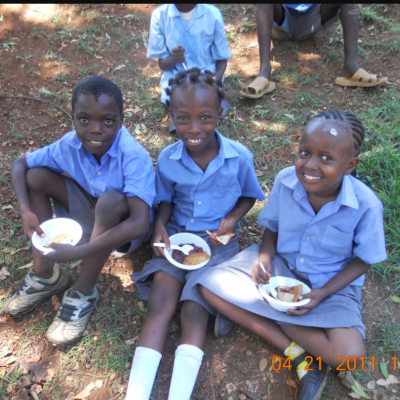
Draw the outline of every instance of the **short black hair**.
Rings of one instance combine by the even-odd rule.
[[[108,79],[100,76],[94,76],[85,79],[81,81],[74,87],[72,95],[71,106],[73,112],[79,95],[84,94],[90,94],[94,96],[97,102],[101,95],[105,94],[113,98],[116,102],[119,110],[122,115],[123,111],[123,98],[122,93],[119,87],[115,83]]]
[[[211,87],[215,92],[217,96],[218,106],[220,106],[222,101],[225,97],[224,93],[222,89],[223,84],[221,80],[216,81],[213,76],[213,72],[206,70],[203,73],[197,66],[185,71],[180,71],[174,78],[170,78],[168,83],[171,88],[166,88],[166,93],[171,97],[166,103],[169,108],[171,104],[171,99],[173,95],[175,88],[179,87],[183,89],[192,86],[207,87]]]
[[[353,138],[353,142],[356,156],[358,156],[362,147],[363,142],[365,137],[365,129],[363,125],[359,119],[349,112],[345,112],[337,110],[329,110],[321,112],[311,119],[310,121],[316,118],[323,118],[329,120],[338,120],[343,122],[348,125]]]

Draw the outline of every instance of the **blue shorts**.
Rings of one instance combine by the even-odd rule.
[[[282,4],[285,14],[284,20],[281,26],[274,21],[272,31],[272,36],[277,39],[282,40],[289,40],[302,41],[314,35],[321,30],[330,28],[330,27],[337,17],[337,15],[333,17],[322,25],[321,22],[321,16],[320,12],[321,4],[316,4],[307,11],[305,12],[299,12],[289,9]]]
[[[78,222],[82,227],[83,231],[83,235],[90,235],[93,229],[95,220],[95,208],[98,198],[92,196],[76,182],[69,177],[62,175],[66,185],[68,196],[68,202],[69,212],[62,207],[58,202],[54,201],[54,209],[57,217],[70,218]],[[134,251],[141,243],[149,240],[151,236],[151,228],[148,233],[131,241],[131,245],[127,253]]]

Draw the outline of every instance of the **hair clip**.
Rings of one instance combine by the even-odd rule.
[[[337,132],[336,129],[332,128],[330,131],[330,134],[333,136],[337,136]]]

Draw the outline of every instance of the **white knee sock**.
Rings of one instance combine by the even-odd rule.
[[[144,347],[137,347],[133,358],[127,393],[126,400],[149,400],[156,374],[162,355],[158,351]]]
[[[201,349],[193,345],[183,344],[178,347],[175,353],[175,357],[172,377],[168,400],[189,400],[194,387],[201,364],[204,353]]]

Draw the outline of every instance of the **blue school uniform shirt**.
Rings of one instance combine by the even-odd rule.
[[[154,204],[164,202],[173,204],[173,210],[170,220],[174,223],[187,230],[192,231],[217,230],[221,222],[234,207],[239,197],[257,198],[262,201],[265,197],[259,185],[254,168],[252,153],[242,145],[222,136],[217,130],[216,133],[220,147],[218,156],[210,162],[205,172],[195,163],[188,153],[185,145],[179,141],[165,148],[161,153],[158,160],[156,171],[156,184],[157,194]]]
[[[381,202],[367,186],[357,179],[349,175],[344,176],[339,194],[335,200],[324,205],[316,215],[307,198],[307,194],[296,175],[294,166],[283,169],[277,176],[272,190],[265,207],[259,216],[259,225],[278,233],[277,253],[287,260],[289,268],[307,275],[313,288],[320,288],[356,257],[368,264],[374,264],[387,259],[383,225],[383,208]],[[350,284],[362,287],[364,280],[364,274]]]
[[[191,17],[188,24],[181,15],[175,4],[164,4],[153,11],[151,19],[150,32],[147,53],[148,58],[164,59],[172,56],[172,49],[176,48],[180,43],[186,51],[184,52],[186,68],[199,67],[202,71],[207,70],[216,72],[216,61],[231,59],[231,55],[225,34],[223,18],[218,8],[212,5],[204,4],[197,4]],[[171,71],[164,71],[161,80],[162,95],[161,100],[164,104],[168,97],[165,92],[169,79],[174,78],[179,71],[185,70],[183,63],[177,63]]]
[[[26,155],[26,161],[29,168],[39,167],[46,167],[58,173],[66,173],[80,185],[90,194],[97,198],[105,191],[114,190],[123,193],[126,197],[136,196],[142,199],[151,207],[155,196],[155,182],[153,166],[151,159],[144,147],[135,140],[123,125],[111,146],[101,159],[99,163],[92,153],[88,152],[77,137],[75,130],[66,133],[60,140]]]

